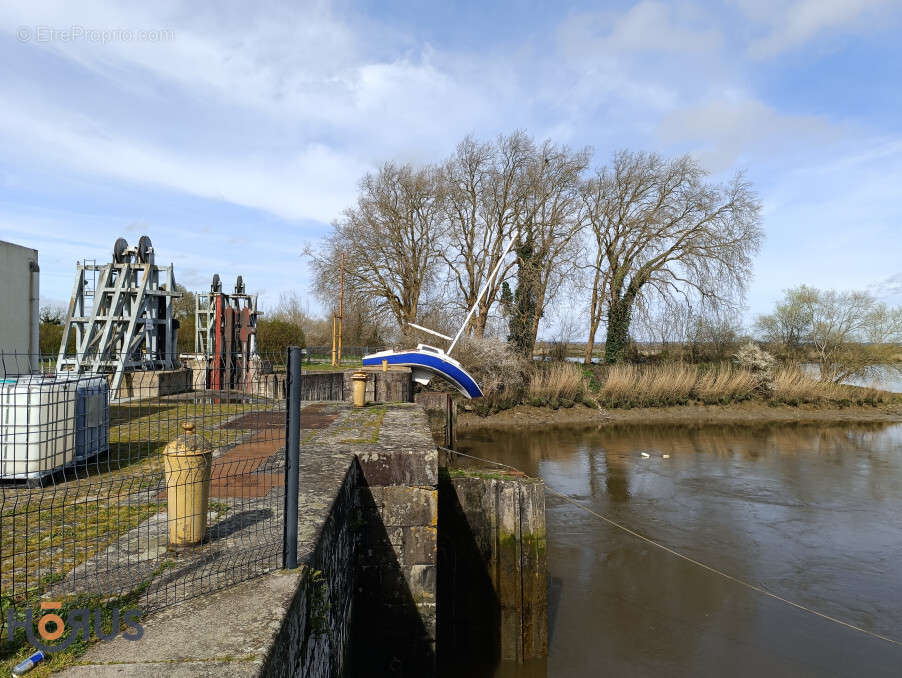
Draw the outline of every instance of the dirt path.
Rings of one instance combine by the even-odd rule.
[[[571,408],[555,410],[522,405],[487,417],[482,417],[472,413],[460,413],[457,424],[458,430],[473,430],[483,428],[552,426],[557,425],[593,425],[602,426],[622,424],[668,423],[691,424],[719,423],[742,424],[793,422],[902,422],[902,404],[898,403],[875,406],[852,406],[841,408],[829,408],[813,406],[772,406],[758,402],[746,402],[722,406],[696,405],[668,407],[596,410],[579,405]]]

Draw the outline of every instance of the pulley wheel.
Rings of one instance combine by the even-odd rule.
[[[149,255],[152,251],[152,244],[150,238],[144,234],[139,240],[137,250],[137,258],[139,263],[148,263]]]
[[[128,249],[128,244],[126,240],[120,237],[115,242],[113,250],[113,261],[116,263],[124,263],[126,258],[126,253]]]

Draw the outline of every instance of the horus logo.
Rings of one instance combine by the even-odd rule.
[[[62,608],[62,602],[41,602],[42,615],[37,621],[37,631],[41,640],[35,637],[33,616],[31,608],[25,609],[25,620],[18,619],[15,610],[8,608],[6,623],[9,641],[13,642],[16,629],[24,629],[28,642],[38,649],[47,653],[65,650],[78,638],[88,641],[91,637],[92,625],[95,636],[102,640],[111,640],[120,634],[120,610],[112,609],[111,632],[105,632],[103,626],[103,610],[82,608],[69,610],[65,620],[56,612]],[[131,609],[123,611],[121,621],[128,629],[121,634],[124,639],[132,641],[140,640],[143,636],[144,630],[138,619],[144,614],[142,610]],[[66,638],[55,644],[48,644],[62,637],[67,627],[71,631]]]

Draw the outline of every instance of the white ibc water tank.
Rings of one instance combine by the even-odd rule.
[[[0,380],[0,479],[28,479],[40,477],[73,461],[75,454],[75,435],[77,380],[58,379],[41,375]]]

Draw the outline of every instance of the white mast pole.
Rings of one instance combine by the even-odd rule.
[[[500,269],[508,253],[517,239],[519,232],[515,231],[512,236],[511,240],[496,265],[479,292],[475,302],[469,311],[463,323],[454,338],[446,353],[450,355],[454,347],[460,338],[477,308],[480,301],[487,289],[489,285]]]

